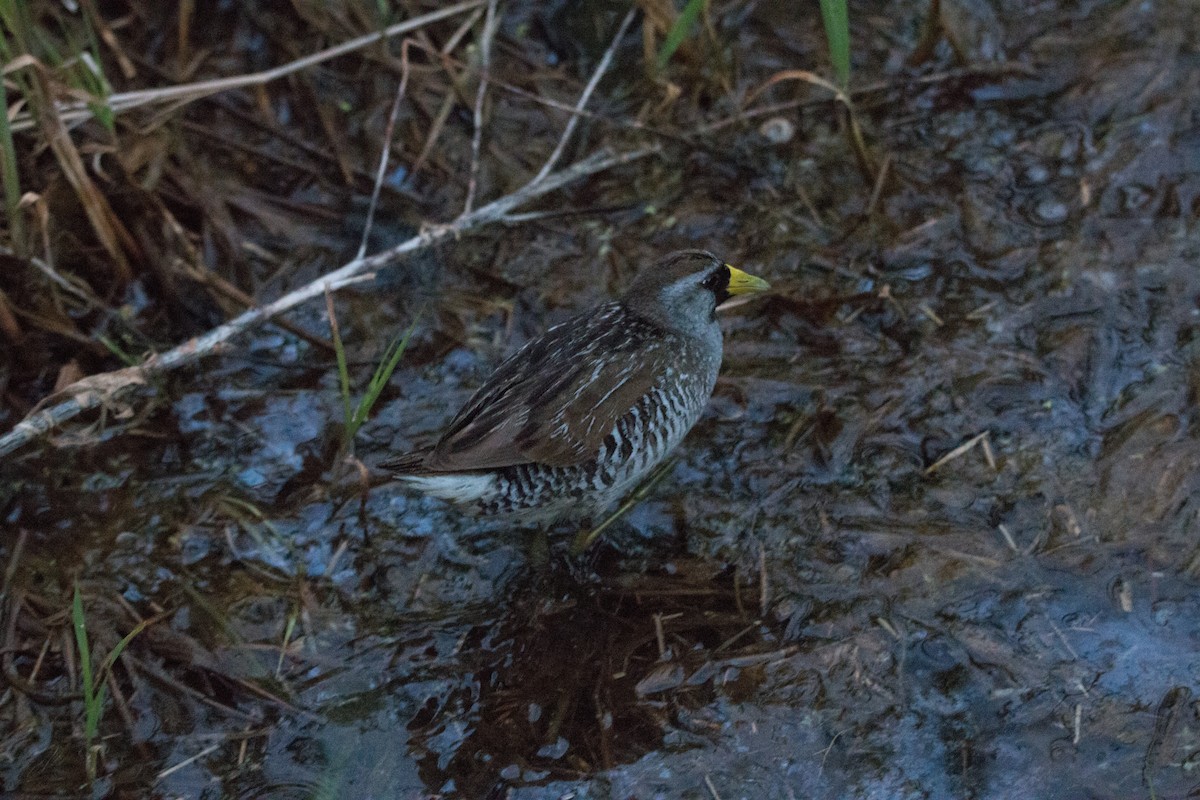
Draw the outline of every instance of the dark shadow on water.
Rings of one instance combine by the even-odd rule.
[[[757,682],[755,667],[780,656],[778,641],[757,617],[757,587],[730,567],[687,558],[665,562],[642,573],[629,573],[630,565],[609,549],[597,556],[586,556],[587,565],[554,557],[546,567],[530,570],[511,585],[504,613],[488,636],[468,636],[460,656],[474,671],[458,691],[469,693],[468,702],[429,701],[408,724],[422,777],[429,787],[451,788],[463,797],[501,797],[505,786],[576,779],[635,760],[664,746],[669,729],[688,726],[688,713],[711,703],[719,686],[724,692],[751,693]],[[446,749],[445,729],[462,721],[442,709],[470,707],[469,734]]]

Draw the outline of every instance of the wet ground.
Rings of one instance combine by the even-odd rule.
[[[555,215],[454,240],[336,298],[358,386],[391,340],[421,314],[411,347],[354,449],[365,465],[428,440],[503,355],[548,325],[619,291],[640,265],[673,248],[702,245],[772,282],[777,293],[726,313],[726,365],[710,410],[680,448],[674,470],[585,557],[568,555],[569,525],[542,555],[527,533],[473,520],[387,484],[364,490],[357,470],[336,459],[341,405],[333,356],[289,332],[264,326],[227,354],[166,380],[156,395],[20,452],[1,466],[7,691],[0,695],[0,789],[14,797],[913,798],[1185,798],[1200,791],[1200,326],[1200,14],[1183,1],[941,5],[947,35],[915,66],[927,8],[910,4],[851,5],[856,108],[883,181],[866,180],[826,95],[801,81],[780,81],[749,105],[787,108],[747,119],[738,100],[784,69],[825,69],[820,19],[787,3],[713,3],[711,25],[657,82],[646,76],[637,22],[594,106],[609,120],[651,119],[656,132],[591,119],[578,147],[661,142],[663,155],[599,177],[540,206]],[[266,298],[349,259],[361,230],[363,197],[290,177],[274,179],[298,242],[271,234],[260,197],[254,246],[273,254]],[[554,97],[571,104],[625,8],[512,10],[501,28],[496,73],[517,83],[522,69],[547,70]],[[139,619],[154,617],[112,682],[122,708],[104,716],[103,778],[86,790],[67,611],[73,577],[83,589],[93,636],[109,647]],[[434,175],[386,198],[375,248],[403,239],[424,219],[449,219],[461,205],[469,159],[470,107],[452,113]],[[494,197],[540,165],[562,126],[561,114],[497,93],[479,187]],[[316,336],[329,336],[322,303],[289,317]],[[226,14],[221,21],[250,39],[258,17]],[[378,113],[395,89],[380,76]],[[368,174],[377,155],[348,153]]]

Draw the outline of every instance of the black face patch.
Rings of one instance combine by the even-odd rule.
[[[728,290],[731,277],[730,271],[727,265],[722,264],[710,272],[702,282],[702,286],[713,293],[716,299],[716,303],[718,306],[731,296]]]

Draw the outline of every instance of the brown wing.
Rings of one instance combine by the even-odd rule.
[[[616,423],[659,378],[666,362],[651,352],[661,347],[664,331],[613,302],[553,328],[506,360],[488,379],[453,420],[425,462],[425,468],[436,471],[483,469],[535,462],[564,467],[580,463],[594,455]]]
[[[431,449],[426,449],[412,452],[379,462],[378,467],[400,474],[419,474],[425,470],[424,464]]]

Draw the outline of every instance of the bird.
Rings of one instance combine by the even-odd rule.
[[[451,502],[469,512],[528,524],[590,518],[620,499],[672,451],[701,417],[714,388],[722,359],[723,339],[715,309],[732,296],[768,291],[768,282],[734,267],[705,250],[684,250],[671,253],[637,274],[625,294],[548,329],[503,361],[463,406],[431,446],[380,463],[400,484]]]

